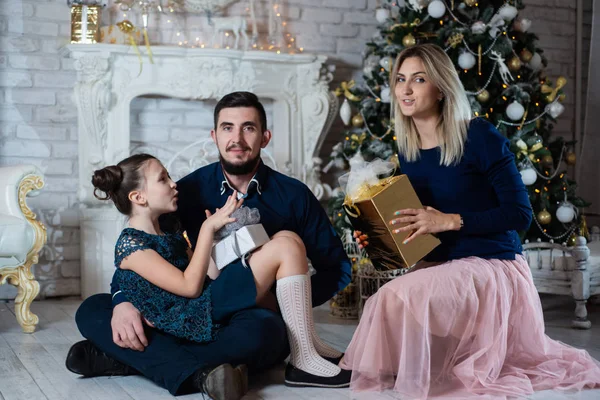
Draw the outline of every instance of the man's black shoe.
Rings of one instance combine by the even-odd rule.
[[[136,370],[112,358],[100,350],[88,340],[84,340],[74,344],[68,352],[66,359],[66,368],[73,373],[89,377],[101,376],[130,375],[139,374]]]
[[[247,375],[247,369],[245,365],[240,365],[234,368],[229,364],[222,364],[214,368],[204,368],[198,371],[194,374],[193,381],[194,386],[197,391],[204,393],[214,400],[238,400],[242,398],[247,391],[248,380]]]
[[[350,386],[351,371],[342,369],[338,375],[331,377],[323,377],[311,374],[301,370],[288,363],[285,372],[285,385],[292,387],[309,387],[332,388],[343,388]]]

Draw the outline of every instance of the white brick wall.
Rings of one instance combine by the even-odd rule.
[[[43,195],[30,200],[30,204],[48,227],[48,242],[35,273],[41,283],[43,296],[78,294],[80,290],[79,274],[79,227],[76,190],[77,162],[77,112],[71,99],[75,75],[71,60],[60,57],[57,50],[70,40],[69,10],[64,0],[0,0],[0,165],[30,163],[38,166],[45,172],[47,185]],[[360,77],[361,53],[377,26],[373,13],[378,0],[281,0],[282,14],[287,22],[286,31],[297,37],[297,44],[307,52],[323,52],[338,67],[332,88],[340,81]],[[153,142],[163,146],[160,156],[168,157],[184,145],[208,134],[212,124],[212,102],[203,103],[161,98],[143,98],[132,101],[132,145],[142,145]],[[540,45],[551,62],[547,70],[548,77],[553,78],[561,74],[568,78],[567,94],[574,94],[575,0],[525,0],[526,8],[522,15],[535,21],[531,29],[541,37]],[[574,102],[571,95],[565,102],[567,109],[557,128],[557,133],[570,137],[573,127]],[[174,26],[161,19],[158,26],[160,31],[152,30],[151,37],[175,43]],[[332,143],[339,139],[341,128],[337,122],[321,154],[326,158]],[[188,26],[201,26],[206,23],[202,16],[188,17]],[[588,52],[591,26],[589,11],[586,15],[586,57]],[[0,288],[0,297],[14,297],[16,291],[5,285]],[[247,3],[238,3],[230,8],[231,13],[243,13]],[[264,16],[265,4],[259,3],[257,11],[259,17]],[[105,12],[104,21],[114,20],[117,15]],[[267,30],[265,20],[261,17],[259,31]],[[592,0],[584,0],[586,10],[591,10]],[[267,99],[267,110],[270,118],[271,106]],[[191,31],[188,39],[193,40],[196,33]]]

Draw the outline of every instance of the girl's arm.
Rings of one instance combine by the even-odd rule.
[[[148,249],[134,252],[122,260],[120,267],[134,271],[145,279],[157,286],[174,294],[185,297],[194,298],[200,296],[211,260],[211,253],[214,235],[216,231],[226,224],[235,221],[235,218],[230,218],[231,213],[241,205],[242,201],[237,201],[237,193],[234,192],[228,199],[223,208],[219,209],[205,221],[201,228],[193,255],[187,268],[183,272],[168,262],[154,250]]]

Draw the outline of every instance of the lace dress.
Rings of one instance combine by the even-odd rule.
[[[168,233],[164,235],[154,235],[132,228],[127,228],[122,231],[115,248],[115,265],[117,269],[115,273],[121,290],[132,304],[141,312],[143,316],[154,324],[156,328],[178,337],[199,342],[208,342],[214,340],[217,324],[213,323],[211,293],[211,280],[207,277],[203,291],[200,297],[190,299],[173,294],[151,283],[133,271],[121,269],[120,265],[123,259],[135,252],[140,250],[151,249],[155,251],[171,264],[183,271],[188,266],[187,243],[181,233]]]

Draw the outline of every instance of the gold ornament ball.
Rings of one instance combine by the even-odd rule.
[[[567,241],[567,245],[570,247],[572,247],[576,245],[576,242],[577,236],[574,232],[569,238]]]
[[[576,163],[576,154],[573,152],[568,152],[566,155],[566,161],[568,165],[574,166]]]
[[[465,0],[464,2],[467,6],[471,7],[475,6],[475,5],[477,2],[477,0]]]
[[[522,64],[520,59],[519,58],[515,56],[510,59],[508,63],[508,67],[511,71],[516,72],[520,70]]]
[[[523,62],[527,63],[532,59],[533,55],[529,50],[525,49],[523,49],[520,54],[520,57]]]
[[[484,103],[488,101],[490,97],[490,95],[488,91],[487,90],[483,90],[481,93],[476,96],[477,100],[481,103]]]
[[[543,225],[546,225],[550,223],[552,219],[551,214],[545,209],[538,213],[537,218],[538,222]]]
[[[542,165],[546,167],[546,168],[550,168],[554,166],[554,164],[553,157],[550,155],[546,155],[544,156],[543,156],[541,161]]]
[[[407,34],[409,35],[404,36],[402,40],[402,43],[404,47],[410,47],[415,45],[416,44],[416,40],[415,37],[411,34]]]
[[[362,116],[361,114],[357,114],[353,116],[351,122],[353,126],[359,128],[363,126],[364,125],[364,121]]]

